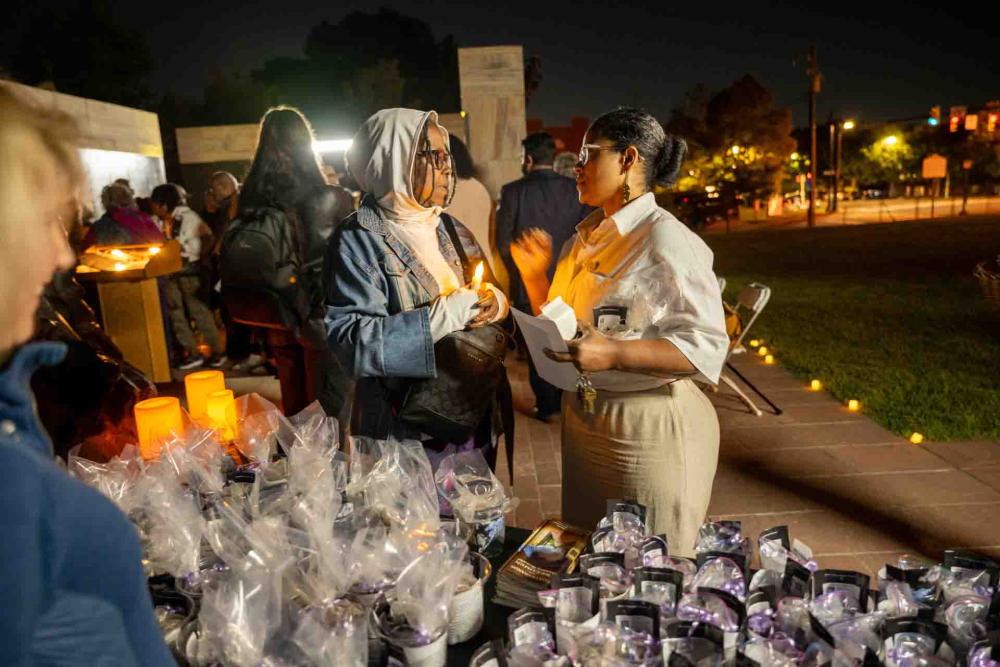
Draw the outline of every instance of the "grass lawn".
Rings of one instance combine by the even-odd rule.
[[[733,304],[740,287],[754,280],[772,287],[772,299],[751,333],[766,340],[780,364],[802,379],[819,377],[834,398],[861,400],[864,412],[881,425],[904,437],[917,430],[931,440],[1000,439],[1000,315],[988,310],[972,272],[977,262],[1000,254],[1000,216],[969,219],[709,235],[706,240],[716,253],[715,272],[727,278],[726,300]]]

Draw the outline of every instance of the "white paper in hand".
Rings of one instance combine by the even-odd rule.
[[[511,310],[520,329],[536,369],[541,377],[547,382],[565,391],[575,391],[577,380],[579,375],[573,363],[562,363],[551,360],[544,352],[546,348],[559,352],[567,352],[568,348],[555,322],[545,318],[535,317],[513,308]]]

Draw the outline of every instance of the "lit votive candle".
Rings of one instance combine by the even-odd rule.
[[[224,442],[230,442],[236,439],[236,429],[237,423],[235,399],[232,390],[222,390],[213,392],[207,395],[207,420],[210,426],[218,432],[220,439]]]
[[[194,421],[205,424],[207,413],[207,397],[210,393],[226,390],[225,384],[224,373],[218,370],[206,370],[188,374],[184,379],[188,409],[189,414]]]
[[[769,354],[765,356],[764,363],[768,365],[773,365],[775,361],[773,355]]]
[[[480,261],[475,269],[473,278],[471,286],[474,291],[478,291],[481,289],[483,276],[484,276],[484,265],[482,261]]]
[[[134,408],[134,412],[141,455],[147,460],[157,458],[164,441],[175,435],[182,435],[184,431],[181,409],[179,400],[174,397],[158,397],[138,402]]]
[[[908,440],[913,444],[921,444],[924,440],[924,435],[918,432],[913,432]]]
[[[847,406],[849,411],[855,412],[860,410],[860,402],[856,399],[849,399]]]
[[[820,391],[822,388],[822,382],[818,379],[812,379],[810,385],[810,389],[813,391]]]
[[[751,348],[756,348],[760,345],[760,341],[757,339],[754,339],[750,340],[749,344]]]
[[[758,355],[763,357],[767,355],[768,353],[768,348],[765,346],[760,346],[758,349]]]

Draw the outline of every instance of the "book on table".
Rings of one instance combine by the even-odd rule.
[[[548,588],[553,574],[574,574],[578,559],[588,544],[590,532],[579,529],[557,520],[546,520],[535,529],[524,543],[500,568],[497,575],[497,587],[494,602],[501,605],[513,607],[540,607],[537,593]]]

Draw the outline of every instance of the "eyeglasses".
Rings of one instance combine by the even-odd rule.
[[[452,153],[443,149],[425,149],[417,152],[417,156],[421,157],[431,163],[435,169],[442,170],[447,166],[453,166],[453,160]]]
[[[581,167],[588,163],[590,155],[590,151],[601,151],[603,150],[620,152],[622,149],[612,146],[603,146],[595,144],[582,144],[578,157],[578,163]]]

